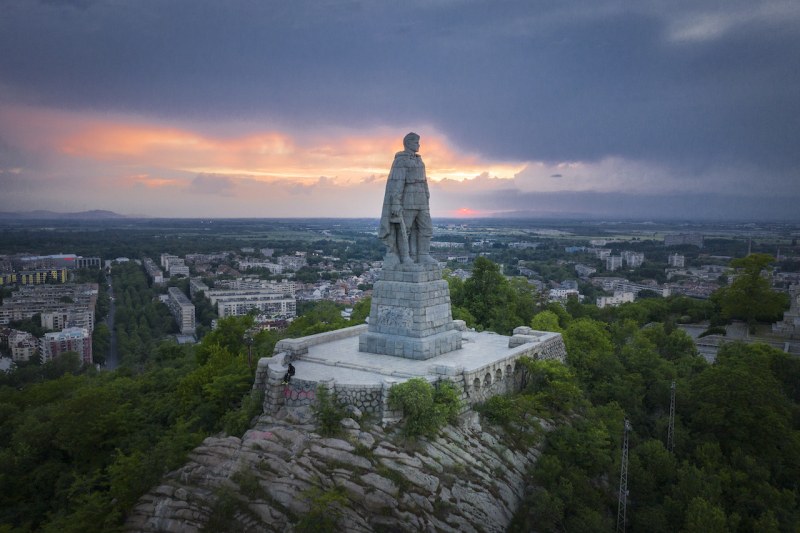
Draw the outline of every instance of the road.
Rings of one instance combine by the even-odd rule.
[[[105,369],[110,370],[115,370],[119,363],[117,349],[117,338],[114,326],[115,308],[115,301],[111,276],[108,277],[108,292],[110,299],[109,311],[105,321],[110,331],[109,353],[108,353],[105,365]]]

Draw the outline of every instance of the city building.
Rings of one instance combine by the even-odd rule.
[[[632,292],[636,295],[643,290],[649,290],[661,294],[661,296],[666,297],[670,295],[670,288],[666,286],[662,288],[656,282],[648,283],[634,283],[624,278],[612,277],[594,277],[589,280],[593,285],[601,288],[606,291],[621,292]]]
[[[175,260],[179,260],[179,257],[171,254],[166,253],[162,253],[160,257],[160,263],[161,267],[167,271],[169,270],[170,262]]]
[[[597,307],[602,308],[609,306],[617,306],[623,303],[632,302],[635,300],[635,296],[634,292],[622,291],[615,291],[613,296],[602,296],[597,298]]]
[[[284,265],[261,260],[247,259],[243,259],[238,261],[238,266],[240,270],[249,270],[257,268],[262,268],[270,271],[271,274],[282,274],[284,270]]]
[[[578,291],[579,290],[573,289],[555,288],[549,290],[549,300],[552,301],[566,302],[569,297],[572,296],[578,297],[580,300],[581,296]]]
[[[603,248],[588,248],[587,252],[592,254],[600,260],[604,260],[608,258],[611,254],[611,249]]]
[[[567,246],[569,247],[565,247],[565,252],[570,254],[584,252],[588,249],[584,246]]]
[[[40,314],[41,318],[41,326],[46,329],[58,331],[63,329],[72,327],[85,328],[91,333],[94,329],[95,315],[93,307],[83,306],[69,306],[56,309],[43,310]]]
[[[43,269],[19,271],[12,276],[3,276],[1,280],[12,282],[19,285],[36,285],[45,284],[49,282],[65,283],[68,278],[67,268],[52,268],[50,269]]]
[[[279,294],[260,293],[256,291],[245,291],[245,294],[228,295],[224,296],[217,295],[212,300],[215,304],[220,318],[231,316],[239,316],[247,314],[253,310],[258,310],[260,314],[275,317],[296,317],[296,298],[288,298]]]
[[[159,285],[164,283],[164,279],[162,270],[156,265],[152,259],[148,258],[143,258],[143,265],[145,270],[154,285]]]
[[[194,335],[196,330],[195,307],[185,294],[178,287],[170,287],[168,290],[167,304],[180,329],[181,335]]]
[[[623,264],[623,256],[608,256],[606,259],[606,269],[610,271],[614,271],[622,268]]]
[[[574,268],[577,275],[581,278],[588,278],[592,274],[597,272],[596,268],[581,264],[576,264]]]
[[[11,258],[11,263],[17,271],[24,270],[55,270],[64,268],[70,270],[86,268],[101,268],[101,259],[98,257],[84,257],[73,254],[55,254],[57,255],[37,256],[17,256]]]
[[[68,328],[58,332],[46,333],[43,338],[39,341],[39,349],[43,362],[49,361],[65,352],[69,351],[78,353],[84,363],[89,364],[93,363],[92,354],[92,340],[91,335],[87,329],[83,328]]]
[[[560,288],[577,291],[578,289],[578,282],[575,280],[565,280],[560,283]]]
[[[638,267],[642,265],[644,261],[644,254],[642,253],[630,251],[623,251],[622,256],[626,265],[630,268],[634,268]]]
[[[220,318],[244,315],[256,309],[261,314],[276,317],[296,317],[296,302],[295,295],[297,284],[293,281],[282,281],[241,278],[234,280],[220,280],[213,289],[205,289],[204,294],[217,309]]]
[[[790,290],[790,309],[784,312],[783,319],[772,326],[773,332],[793,339],[800,338],[800,287],[794,285]]]
[[[685,266],[685,256],[676,253],[668,255],[668,263],[669,267],[682,268]]]
[[[249,290],[256,289],[261,290],[265,292],[290,296],[294,296],[297,286],[297,282],[290,280],[265,280],[254,278],[238,278],[233,280],[219,280],[216,282],[215,289]]]
[[[0,307],[0,325],[6,325],[13,321],[28,319],[37,314],[42,314],[42,327],[50,329],[57,329],[54,324],[70,326],[86,327],[92,332],[94,320],[94,313],[98,292],[98,286],[95,282],[86,284],[75,284],[55,285],[51,284],[22,286],[5,299]]]
[[[189,289],[191,298],[193,299],[201,292],[205,294],[210,288],[199,278],[190,278]]]
[[[282,256],[278,257],[278,264],[288,269],[295,270],[295,271],[307,265],[307,260],[304,252],[296,252],[296,254],[291,256]]]
[[[8,328],[0,330],[0,343],[8,348],[8,351],[11,355],[11,359],[16,362],[25,362],[30,360],[39,349],[39,341],[31,334],[27,332]]]

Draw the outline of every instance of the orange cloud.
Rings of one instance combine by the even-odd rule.
[[[186,176],[185,183],[195,175],[226,176],[235,180],[252,179],[269,183],[289,180],[294,183],[315,184],[320,176],[326,176],[336,184],[349,186],[372,179],[382,179],[388,173],[394,153],[402,149],[402,134],[393,129],[378,128],[356,134],[344,129],[295,135],[280,131],[264,131],[238,136],[215,136],[193,128],[147,122],[137,117],[107,117],[30,108],[0,109],[0,119],[5,114],[10,117],[9,123],[21,125],[14,133],[22,146],[30,146],[66,157],[79,165],[93,164],[99,167],[117,167],[122,182],[154,189],[181,184],[174,179],[151,176],[153,169],[161,175]],[[494,161],[472,154],[463,154],[436,131],[421,129],[421,152],[428,168],[428,176],[434,181],[445,179],[459,181],[485,174],[510,180],[525,167],[525,163]]]
[[[163,178],[147,175],[149,174],[140,174],[136,175],[128,176],[121,180],[122,184],[135,185],[139,185],[151,189],[157,189],[170,186],[175,186],[181,184],[180,180],[174,179]]]

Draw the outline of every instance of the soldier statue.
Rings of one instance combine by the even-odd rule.
[[[407,134],[403,140],[405,150],[396,153],[387,181],[378,237],[387,245],[387,253],[384,260],[384,268],[403,268],[415,263],[420,264],[432,264],[437,262],[430,254],[430,242],[432,235],[432,225],[429,206],[429,193],[424,164],[418,153],[420,145],[420,136],[413,132]]]

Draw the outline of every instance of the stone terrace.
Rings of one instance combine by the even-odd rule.
[[[461,396],[465,409],[492,396],[517,390],[520,383],[516,362],[520,357],[527,356],[536,359],[564,359],[566,353],[560,333],[535,331],[525,327],[517,328],[512,337],[492,333],[468,331],[461,322],[462,348],[427,360],[417,360],[358,351],[359,335],[367,330],[367,325],[363,325],[297,339],[286,339],[279,342],[272,357],[262,358],[259,362],[254,388],[265,390],[264,411],[271,415],[283,407],[302,407],[310,405],[314,400],[317,386],[321,384],[336,394],[340,401],[385,421],[396,419],[400,415],[389,410],[387,404],[388,391],[393,385],[419,376],[432,383],[444,379],[454,383],[462,392]],[[297,371],[289,386],[280,384],[290,361]]]

